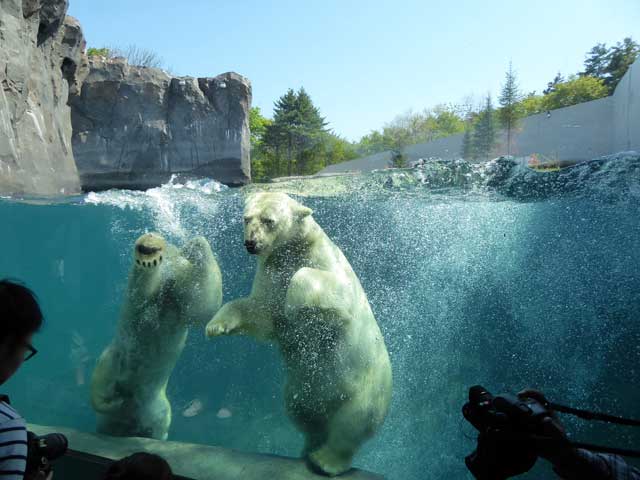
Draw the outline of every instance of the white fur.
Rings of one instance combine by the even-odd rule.
[[[382,425],[390,403],[392,383],[390,362],[382,335],[370,308],[365,292],[347,260],[311,216],[312,211],[282,193],[258,193],[248,198],[245,205],[245,241],[255,242],[258,264],[250,296],[226,303],[207,325],[206,332],[209,337],[227,334],[246,334],[276,342],[282,351],[288,374],[285,396],[288,414],[306,437],[303,453],[315,467],[330,475],[337,475],[349,469],[355,452]]]
[[[92,377],[91,394],[92,404],[98,415],[98,432],[118,436],[137,436],[166,439],[171,421],[171,407],[166,395],[166,387],[174,367],[184,347],[190,325],[203,325],[220,307],[222,299],[221,273],[207,241],[202,237],[194,238],[180,250],[168,244],[157,234],[144,234],[135,244],[162,245],[162,250],[146,256],[134,250],[134,261],[130,274],[126,297],[115,337],[100,357]]]

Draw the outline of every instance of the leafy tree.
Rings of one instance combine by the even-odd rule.
[[[520,107],[524,116],[528,116],[544,112],[544,107],[543,103],[544,97],[540,95],[536,95],[536,92],[531,92],[523,98],[520,102]]]
[[[511,143],[512,133],[517,126],[518,121],[522,116],[522,109],[519,102],[521,96],[518,88],[516,76],[510,62],[509,66],[499,100],[501,107],[498,111],[498,117],[501,127],[507,131],[507,154],[511,155]]]
[[[263,148],[263,140],[267,127],[273,122],[262,115],[259,107],[252,107],[250,110],[249,121],[251,148],[251,170],[254,181],[258,181],[263,180],[268,177],[269,171],[271,164],[268,151]]]
[[[251,141],[252,145],[257,145],[261,142],[266,130],[267,126],[271,124],[272,121],[263,116],[259,107],[252,107],[250,110],[249,122],[249,126],[251,135]]]
[[[321,159],[320,169],[330,165],[340,163],[357,158],[359,156],[353,144],[341,137],[331,132],[327,132],[320,143],[321,147],[320,157]]]
[[[359,142],[357,147],[360,154],[364,156],[373,154],[384,151],[390,149],[386,144],[386,140],[384,136],[380,131],[374,130],[369,133],[361,138]]]
[[[578,75],[585,77],[594,77],[602,80],[607,89],[609,94],[611,94],[632,63],[637,59],[640,54],[640,45],[629,36],[610,48],[603,43],[596,44],[588,53],[584,64],[586,69]]]
[[[475,158],[483,158],[488,160],[496,141],[495,117],[491,96],[489,93],[486,98],[486,102],[484,107],[479,113],[475,125],[472,144],[475,154]]]
[[[586,76],[577,77],[571,75],[567,81],[556,85],[554,91],[544,96],[542,100],[542,106],[544,111],[565,107],[607,96],[609,92],[603,80],[594,77]]]
[[[368,155],[388,150],[401,151],[405,146],[413,144],[427,142],[464,131],[464,121],[458,113],[455,107],[447,105],[439,105],[431,109],[427,109],[421,112],[414,112],[410,111],[397,117],[383,127],[381,131],[373,131],[367,135],[363,136],[358,144],[358,152],[362,155]]]

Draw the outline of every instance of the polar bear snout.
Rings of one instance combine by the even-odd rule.
[[[250,254],[254,255],[258,253],[258,249],[257,242],[254,240],[247,240],[243,243],[246,249]]]
[[[162,248],[160,247],[149,246],[142,244],[136,245],[136,249],[139,254],[146,255],[152,255],[162,250]]]

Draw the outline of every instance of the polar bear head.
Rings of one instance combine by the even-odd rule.
[[[303,230],[301,226],[305,218],[312,214],[312,210],[302,205],[284,193],[263,192],[250,195],[245,202],[244,219],[244,245],[249,253],[261,256],[269,256],[273,251],[299,237]]]

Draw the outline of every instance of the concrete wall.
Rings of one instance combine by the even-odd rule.
[[[515,156],[526,156],[536,153],[550,159],[571,160],[585,160],[611,153],[615,151],[612,147],[612,133],[614,126],[611,120],[613,116],[613,96],[583,103],[545,113],[534,115],[523,119],[518,132],[513,136],[511,154]],[[502,133],[497,147],[494,151],[494,156],[507,155],[506,133]]]
[[[405,148],[404,152],[407,158],[408,162],[412,162],[422,158],[436,157],[443,158],[459,158],[462,147],[462,142],[463,134],[456,134],[430,142],[413,145]]]
[[[640,58],[629,69],[618,85],[612,96],[536,115],[524,118],[512,140],[511,154],[520,157],[527,157],[532,154],[538,154],[544,159],[581,161],[621,151],[640,150]],[[445,159],[459,158],[462,148],[462,133],[430,142],[408,146],[403,150],[409,162],[422,158],[437,157]],[[320,173],[331,173],[353,171],[369,171],[374,169],[385,168],[390,165],[391,152],[384,152],[324,168]],[[499,135],[497,144],[492,156],[507,155],[506,132]]]
[[[613,97],[614,104],[613,109],[613,121],[614,127],[612,141],[614,151],[640,150],[640,60],[636,60],[631,66],[616,88]]]

